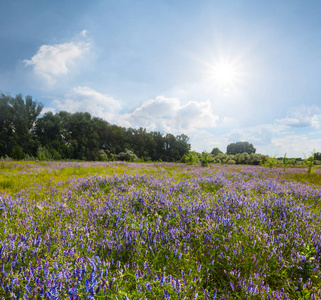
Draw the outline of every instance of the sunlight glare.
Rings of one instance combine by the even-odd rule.
[[[224,88],[229,88],[233,86],[236,82],[238,79],[238,73],[237,69],[233,63],[232,62],[224,61],[220,61],[218,62],[212,66],[212,72],[213,80],[220,86]]]

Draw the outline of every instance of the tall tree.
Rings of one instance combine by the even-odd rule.
[[[151,156],[152,160],[166,160],[165,157],[165,148],[164,139],[163,135],[159,132],[151,132],[150,134],[153,139],[155,143],[155,146],[152,151]]]
[[[176,138],[177,143],[176,143],[179,154],[178,158],[180,159],[182,157],[190,151],[191,147],[191,145],[187,142],[189,141],[189,137],[187,135],[183,134],[179,135],[177,135]]]
[[[34,137],[31,131],[37,118],[42,111],[43,105],[37,101],[32,100],[32,96],[27,96],[23,101],[22,95],[18,94],[15,98],[2,94],[0,98],[1,107],[0,120],[1,144],[3,144],[5,149],[2,154],[10,155],[13,150],[17,151],[17,147],[21,147],[23,152],[34,156],[37,146]]]
[[[232,143],[227,146],[226,154],[231,154],[233,155],[239,153],[246,153],[251,154],[256,152],[256,150],[253,145],[247,142],[238,142],[236,143]]]
[[[23,158],[25,153],[45,159],[49,158],[60,159],[58,158],[96,160],[108,154],[132,153],[142,159],[149,160],[179,161],[183,155],[190,151],[189,137],[183,134],[175,136],[169,133],[164,135],[158,132],[148,132],[143,128],[136,129],[130,128],[124,128],[116,125],[112,125],[100,118],[93,117],[87,112],[70,113],[63,111],[55,114],[48,112],[39,118],[43,105],[33,100],[31,96],[27,96],[24,101],[20,93],[14,98],[3,94],[0,98],[0,156],[8,155],[18,159]]]
[[[217,147],[216,147],[212,149],[211,154],[215,156],[221,153],[224,153]]]
[[[12,150],[14,142],[13,141],[13,109],[11,105],[10,106],[11,98],[11,97],[7,95],[1,94],[0,99],[0,157],[2,157],[6,155],[9,155]]]

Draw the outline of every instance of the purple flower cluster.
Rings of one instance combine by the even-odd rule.
[[[146,174],[140,175],[89,176],[82,178],[72,177],[67,181],[36,188],[43,193],[42,199],[36,199],[27,191],[14,195],[0,195],[0,297],[7,299],[232,299],[297,299],[321,297],[321,233],[320,214],[313,205],[321,200],[321,189],[292,181],[283,180],[281,174],[262,167],[244,166],[241,171],[233,167],[217,166],[205,170],[197,166],[162,164],[126,164],[127,168],[146,170]],[[66,169],[71,163],[52,166]],[[90,167],[89,163],[77,163],[80,167]]]

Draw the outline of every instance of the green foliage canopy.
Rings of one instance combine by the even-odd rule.
[[[0,157],[13,154],[17,159],[21,159],[24,156],[22,152],[30,155],[34,154],[37,148],[37,143],[31,131],[37,119],[41,112],[43,107],[42,103],[32,100],[32,96],[27,96],[23,101],[22,95],[18,94],[15,98],[1,93],[0,100]]]
[[[216,147],[212,149],[211,154],[214,156],[219,155],[217,154],[224,153],[218,148]]]
[[[231,154],[233,155],[239,153],[246,153],[251,154],[256,152],[256,150],[253,145],[248,142],[239,142],[235,143],[232,143],[227,146],[226,154]]]
[[[24,101],[19,93],[15,98],[2,94],[0,98],[0,157],[8,156],[17,159],[23,159],[25,155],[36,157],[40,160],[57,159],[100,160],[100,161],[117,159],[134,161],[139,159],[146,161],[178,161],[190,151],[189,137],[183,134],[175,136],[171,133],[163,134],[159,132],[148,132],[143,128],[135,129],[122,127],[110,124],[105,120],[92,116],[87,112],[81,112],[71,113],[64,111],[57,113],[48,112],[39,117],[43,107],[41,103],[34,101],[28,95]]]

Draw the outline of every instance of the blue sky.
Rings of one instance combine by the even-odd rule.
[[[103,0],[81,1],[5,0],[0,2],[0,91],[14,96],[19,93],[31,96],[45,105],[44,111],[86,111],[111,123],[127,127],[143,127],[147,130],[189,135],[192,149],[199,151],[210,151],[216,146],[225,152],[228,143],[246,140],[254,145],[259,153],[282,156],[286,151],[289,156],[303,157],[303,153],[308,155],[312,150],[321,151],[321,1],[273,1],[242,0],[238,1],[144,0],[137,1],[121,0]]]

